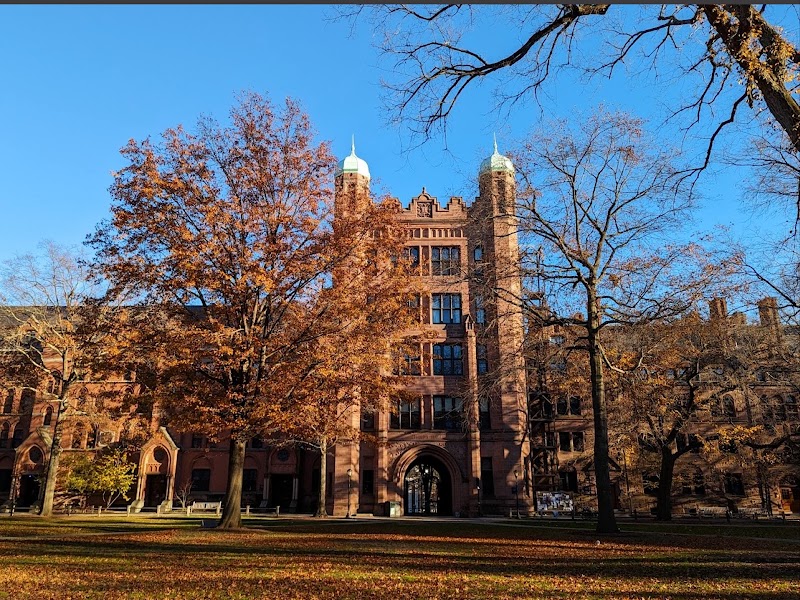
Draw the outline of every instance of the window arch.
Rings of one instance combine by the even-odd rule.
[[[13,412],[14,398],[15,394],[13,389],[8,390],[3,406],[3,413],[8,414]]]
[[[46,426],[50,426],[52,421],[53,410],[52,406],[47,406],[47,407],[44,414],[43,425]]]
[[[481,262],[483,259],[483,248],[481,244],[479,244],[474,248],[473,252],[473,256],[474,262]]]
[[[14,429],[14,434],[13,432],[11,447],[16,448],[20,446],[24,438],[25,432],[24,427],[21,423],[17,423]]]
[[[0,449],[6,448],[8,445],[8,441],[10,429],[10,425],[8,422],[4,422],[0,428]]]
[[[75,425],[73,430],[71,444],[71,448],[75,449],[79,449],[83,447],[83,439],[85,430],[85,426],[80,422]]]
[[[725,395],[722,400],[722,415],[728,419],[735,419],[737,415],[734,399],[729,395]]]
[[[22,392],[21,396],[19,412],[22,414],[30,414],[33,408],[35,401],[35,392],[31,390],[27,389]]]

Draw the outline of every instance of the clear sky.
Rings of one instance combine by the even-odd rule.
[[[452,120],[447,144],[439,137],[416,149],[410,149],[408,134],[402,126],[391,125],[381,102],[380,81],[387,67],[371,44],[373,34],[365,20],[352,33],[349,22],[332,22],[333,11],[324,5],[205,5],[1,6],[0,14],[0,260],[34,249],[39,240],[50,239],[66,244],[79,244],[108,213],[111,173],[122,166],[119,150],[131,138],[157,137],[164,129],[181,123],[191,128],[202,113],[225,118],[238,90],[266,91],[276,102],[288,95],[301,100],[322,139],[330,140],[338,157],[349,153],[351,135],[355,134],[357,154],[369,163],[375,191],[388,191],[406,203],[424,187],[439,198],[462,194],[469,201],[476,193],[474,178],[481,159],[491,154],[493,132],[497,132],[500,150],[537,125],[543,116],[587,111],[600,102],[651,117],[659,110],[655,100],[665,92],[634,84],[624,76],[578,85],[565,75],[550,90],[542,109],[531,103],[513,111],[510,120],[498,116],[488,85],[467,94]],[[700,224],[734,223],[743,233],[756,224],[738,200],[746,172],[727,169],[703,178],[704,202]],[[508,31],[502,28],[484,31],[484,42],[507,43]]]

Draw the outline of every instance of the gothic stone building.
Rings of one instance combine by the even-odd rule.
[[[515,184],[513,164],[495,150],[480,166],[478,196],[469,207],[461,198],[451,198],[444,204],[423,189],[399,217],[408,229],[407,253],[430,292],[419,299],[420,322],[432,337],[415,355],[403,357],[404,371],[412,377],[416,400],[372,414],[352,414],[352,425],[368,434],[359,441],[338,444],[331,450],[327,463],[328,513],[340,516],[346,513],[472,515],[482,512],[506,512],[518,503],[527,511],[532,501],[523,488],[526,457],[524,438],[526,399],[524,369],[518,350],[523,344],[522,312],[494,292],[501,286],[513,295],[519,294],[518,253],[514,212]],[[190,499],[221,500],[226,485],[227,443],[212,444],[203,436],[169,430],[159,424],[158,415],[117,414],[115,419],[100,411],[82,410],[69,421],[62,443],[66,454],[99,448],[120,440],[130,419],[144,420],[145,435],[138,452],[137,483],[131,494],[133,510],[169,506],[188,489]],[[0,499],[13,497],[19,507],[37,503],[40,477],[47,459],[55,405],[36,398],[34,393],[9,389],[0,419]],[[272,449],[257,439],[248,444],[244,475],[244,504],[259,507],[280,507],[282,512],[313,512],[319,478],[319,455],[301,448]],[[368,165],[353,153],[340,162],[335,177],[336,210],[351,210],[370,201]],[[91,382],[81,389],[80,404],[95,406]],[[492,369],[495,373],[491,391],[478,393]],[[482,395],[483,402],[468,401]]]
[[[560,398],[545,407],[532,393],[522,356],[526,335],[521,309],[507,299],[520,296],[515,212],[515,177],[512,162],[496,151],[479,166],[479,194],[470,205],[456,196],[443,203],[423,189],[400,214],[408,230],[407,254],[428,292],[418,300],[419,321],[432,338],[402,360],[402,372],[411,376],[415,399],[384,411],[351,415],[351,424],[365,433],[362,439],[332,447],[327,460],[327,513],[340,516],[350,513],[472,516],[555,506],[568,494],[570,505],[589,507],[596,503],[591,456],[591,406],[582,398]],[[65,454],[89,451],[123,439],[139,439],[136,483],[130,497],[133,510],[170,509],[180,497],[204,501],[221,500],[225,491],[228,459],[225,439],[214,445],[205,436],[163,428],[156,411],[143,415],[98,405],[91,382],[81,388],[79,415],[70,417],[62,443]],[[42,394],[11,389],[0,400],[0,504],[13,498],[19,507],[36,504],[40,492],[39,477],[47,460],[55,404],[47,402]],[[320,462],[318,453],[300,447],[275,449],[255,438],[248,444],[244,468],[243,503],[254,508],[280,507],[281,512],[313,512],[316,503]],[[654,502],[647,489],[647,475],[612,448],[612,476],[619,508],[646,511]],[[369,200],[369,166],[353,153],[340,162],[335,177],[336,210],[356,210]],[[733,494],[740,505],[756,504],[759,496],[752,474],[740,469],[717,477],[723,493]],[[782,465],[773,493],[786,511],[800,512],[799,468]],[[707,503],[712,487],[709,473],[702,484],[694,474],[676,477],[677,495],[688,501]],[[780,401],[786,419],[798,421],[795,396],[765,385],[764,395]],[[731,398],[722,411],[730,422],[762,417],[744,406],[741,399]],[[548,343],[561,344],[568,332],[547,331]],[[136,385],[122,378],[111,386]]]

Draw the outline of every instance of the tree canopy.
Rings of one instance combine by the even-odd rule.
[[[229,473],[221,527],[239,527],[245,443],[254,436],[270,437],[289,428],[301,413],[296,402],[313,373],[327,364],[308,350],[347,322],[343,296],[327,302],[336,268],[345,266],[357,250],[373,257],[383,242],[375,233],[389,228],[395,211],[370,202],[355,218],[334,218],[333,170],[336,163],[326,143],[316,143],[310,120],[296,101],[289,99],[279,108],[262,95],[248,93],[231,109],[229,124],[223,125],[211,118],[201,118],[194,134],[181,127],[164,131],[161,143],[131,141],[122,151],[128,165],[115,174],[111,220],[100,225],[89,241],[98,253],[97,267],[116,289],[135,289],[159,317],[150,337],[152,382],[172,423],[230,438]],[[367,301],[367,293],[353,295],[349,303]]]

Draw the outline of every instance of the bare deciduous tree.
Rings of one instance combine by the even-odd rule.
[[[517,193],[521,243],[527,252],[522,257],[528,276],[543,280],[549,311],[536,304],[527,306],[530,318],[541,325],[560,324],[582,332],[577,344],[587,353],[594,423],[594,462],[598,490],[599,532],[616,532],[608,458],[609,452],[605,369],[615,368],[603,346],[604,329],[611,325],[642,323],[681,315],[720,280],[720,269],[711,267],[712,256],[696,243],[681,244],[669,239],[682,229],[692,203],[679,177],[675,156],[654,146],[645,138],[642,121],[625,115],[600,112],[571,126],[567,122],[549,123],[543,133],[526,142],[514,159],[521,185]]]
[[[377,43],[384,54],[395,59],[393,71],[397,78],[385,82],[398,115],[411,123],[426,137],[445,123],[463,93],[488,77],[496,78],[498,96],[503,103],[513,103],[529,94],[538,97],[560,69],[577,66],[583,73],[609,75],[640,60],[641,70],[693,79],[697,85],[696,94],[685,104],[673,107],[672,115],[685,114],[689,123],[713,122],[703,167],[707,165],[715,139],[724,126],[734,121],[742,104],[765,107],[788,136],[795,149],[800,149],[800,106],[794,96],[800,64],[800,53],[795,43],[765,16],[769,5],[659,5],[635,7],[604,4],[576,4],[488,7],[452,4],[443,6],[385,5],[369,9],[373,24],[384,34]],[[474,34],[484,28],[499,28],[507,25],[521,31],[521,40],[498,46],[494,40],[487,46]],[[339,13],[350,17],[363,11],[346,9]],[[598,54],[594,43],[603,40]]]
[[[113,307],[95,301],[103,293],[77,252],[49,242],[43,244],[40,254],[23,254],[3,264],[0,282],[0,315],[3,321],[3,351],[0,363],[0,379],[5,385],[26,387],[37,391],[58,404],[55,412],[42,498],[41,516],[49,516],[52,512],[65,418],[74,406],[78,384],[98,367],[98,354],[117,321]]]

